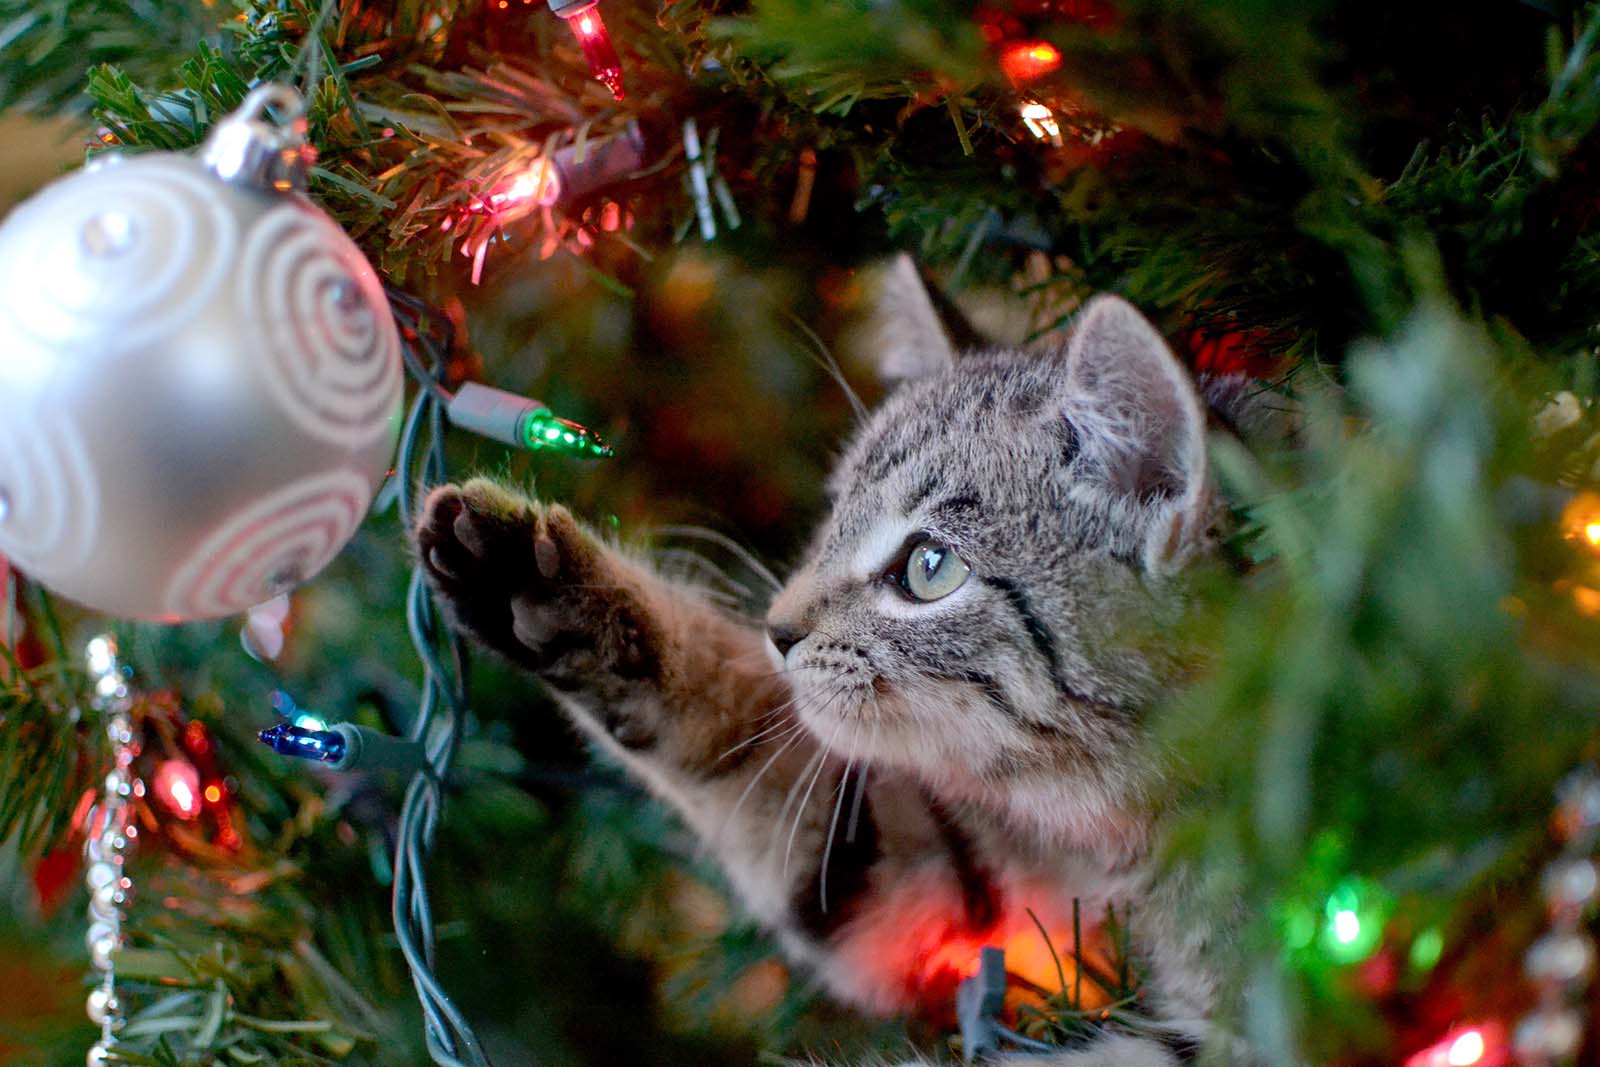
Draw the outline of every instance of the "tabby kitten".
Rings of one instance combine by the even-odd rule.
[[[1107,1029],[1083,1046],[1018,1062],[1057,1067],[1161,1067],[1194,1061],[1214,1000],[1203,927],[1181,914],[1178,890],[1150,874],[1148,790],[1156,770],[1141,749],[1142,710],[1176,676],[1169,629],[1181,603],[1180,569],[1207,549],[1212,513],[1204,446],[1205,416],[1194,386],[1154,328],[1127,302],[1105,295],[1086,305],[1064,350],[1044,355],[982,350],[955,357],[936,329],[904,330],[917,351],[883,353],[904,382],[859,431],[830,480],[831,511],[761,629],[587,530],[562,506],[536,502],[484,479],[433,490],[414,536],[432,584],[460,627],[540,677],[578,727],[683,816],[719,862],[747,907],[835,996],[870,1012],[948,1012],[955,985],[985,943],[1010,947],[1009,964],[1050,989],[1060,985],[1032,917],[1069,947],[1077,901],[1087,956],[1099,953],[1108,905],[1126,915],[1151,1028]]]

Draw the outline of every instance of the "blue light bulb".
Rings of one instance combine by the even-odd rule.
[[[289,723],[281,723],[258,733],[259,739],[279,754],[328,763],[337,763],[343,759],[346,749],[346,740],[338,732],[306,729]]]

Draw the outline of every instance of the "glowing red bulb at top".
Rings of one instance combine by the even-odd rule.
[[[1053,72],[1062,65],[1063,57],[1058,48],[1048,41],[1013,41],[1001,50],[999,61],[1002,70],[1013,84],[1018,85],[1029,83]]]
[[[576,37],[595,78],[607,87],[616,99],[621,100],[624,96],[620,59],[594,3],[564,17]]]

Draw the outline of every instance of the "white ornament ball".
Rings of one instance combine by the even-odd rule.
[[[298,108],[298,97],[269,86],[218,127],[201,159],[168,152],[110,160],[56,182],[14,211],[0,228],[0,548],[23,572],[64,595],[111,614],[175,621],[240,613],[317,574],[352,536],[390,466],[399,427],[403,377],[397,335],[380,282],[358,248],[333,221],[292,189],[302,127],[275,127],[264,120],[266,106]]]

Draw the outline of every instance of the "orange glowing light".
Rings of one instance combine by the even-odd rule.
[[[561,195],[562,184],[559,172],[547,159],[536,160],[504,187],[469,203],[466,210],[475,214],[509,213],[518,212],[511,217],[518,217],[533,205],[547,207],[554,205]],[[440,225],[441,232],[449,232],[455,220],[446,218]],[[463,256],[471,256],[471,251],[464,247]]]
[[[509,200],[523,200],[534,199],[546,206],[552,205],[559,198],[561,186],[560,178],[554,167],[546,159],[539,159],[531,166],[514,180],[506,195]]]
[[[1589,548],[1600,549],[1600,493],[1592,491],[1582,491],[1576,494],[1564,510],[1560,522],[1561,532],[1566,538],[1584,543]]]
[[[982,934],[954,935],[937,946],[924,960],[924,983],[933,986],[942,975],[962,979],[977,976],[980,966],[980,950],[986,946],[1000,947],[1005,953],[1006,971],[1034,988],[1051,994],[1077,992],[1082,1010],[1097,1010],[1110,1005],[1110,996],[1097,982],[1077,977],[1077,965],[1071,953],[1072,935],[1070,930],[1057,930],[1051,935],[1055,948],[1055,954],[1035,927],[1008,923]],[[1088,964],[1115,974],[1115,968],[1091,937],[1086,937],[1082,950]]]
[[[223,792],[220,786],[215,783],[207,785],[204,790],[204,798],[208,803],[215,804],[219,803],[223,796]]]
[[[1000,52],[999,63],[1002,71],[1013,84],[1018,85],[1033,81],[1052,73],[1061,66],[1063,58],[1061,52],[1054,45],[1044,41],[1023,41],[1009,44]]]
[[[952,972],[960,978],[976,977],[980,968],[980,952],[985,943],[985,939],[967,936],[953,938],[941,944],[928,955],[925,964],[925,973],[930,977]]]

